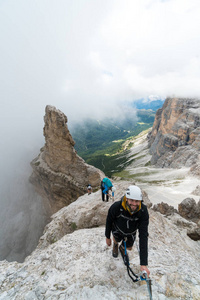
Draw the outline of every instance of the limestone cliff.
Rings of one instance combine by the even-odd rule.
[[[100,186],[100,181],[104,175],[101,171],[94,167],[85,163],[85,162],[82,158],[78,156],[74,148],[75,143],[67,127],[67,118],[64,113],[52,106],[47,105],[45,111],[45,115],[44,120],[45,124],[43,132],[45,139],[45,145],[41,150],[39,155],[31,163],[33,170],[33,172],[30,178],[31,183],[34,184],[39,194],[43,197],[46,209],[49,215],[56,212],[63,207],[69,204],[75,200],[80,196],[87,192],[86,186],[89,182],[94,190]]]
[[[167,98],[162,108],[157,111],[152,130],[148,137],[149,141],[150,153],[152,154],[151,163],[159,167],[167,167],[178,168],[184,166],[191,167],[195,174],[200,174],[200,103],[200,99]]]

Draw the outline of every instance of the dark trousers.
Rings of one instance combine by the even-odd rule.
[[[108,195],[108,191],[105,195],[103,192],[103,191],[105,188],[101,185],[102,199],[102,201],[105,201],[105,196],[106,198],[107,203],[109,198]]]

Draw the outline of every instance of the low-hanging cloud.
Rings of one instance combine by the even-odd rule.
[[[16,111],[25,106],[28,113],[41,118],[46,104],[52,104],[63,110],[72,119],[79,118],[88,114],[88,109],[95,116],[103,116],[107,110],[116,108],[119,102],[128,101],[154,94],[164,97],[174,95],[184,97],[199,97],[200,89],[198,83],[200,75],[200,60],[199,56],[200,40],[200,23],[199,19],[200,7],[199,1],[175,0],[161,1],[157,0],[125,1],[95,1],[87,0],[67,1],[61,0],[57,2],[53,0],[37,1],[32,2],[23,0],[17,2],[10,0],[1,2],[0,6],[1,12],[1,38],[1,75],[2,93],[1,100],[4,109],[11,104]]]
[[[0,125],[1,131],[0,186],[4,188],[4,202],[10,203],[15,194],[13,184],[13,177],[19,177],[20,164],[26,164],[28,169],[29,163],[38,153],[40,148],[44,143],[42,132],[44,111],[47,104],[54,105],[68,116],[69,123],[78,120],[88,117],[103,118],[110,116],[120,117],[128,111],[124,105],[137,99],[151,95],[165,96],[200,97],[200,59],[199,55],[200,43],[200,4],[198,0],[142,0],[138,1],[128,0],[75,0],[41,0],[1,0],[0,5],[0,50],[0,104],[1,112]],[[14,193],[5,193],[7,185]]]

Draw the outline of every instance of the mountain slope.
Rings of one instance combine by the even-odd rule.
[[[112,176],[112,168],[116,169],[117,165],[114,161],[121,160],[121,156],[119,155],[123,150],[123,145],[125,141],[131,139],[136,136],[141,132],[151,127],[153,124],[155,116],[155,112],[151,111],[143,110],[138,110],[136,117],[129,116],[124,119],[107,119],[103,121],[93,120],[91,119],[75,125],[70,130],[74,140],[75,140],[75,148],[80,156],[88,163],[100,169],[108,176]]]
[[[64,208],[52,216],[52,222],[48,225],[37,249],[22,264],[15,262],[9,263],[5,261],[0,261],[0,299],[65,299],[72,300],[77,299],[82,300],[89,299],[106,300],[139,299],[143,300],[149,299],[146,283],[133,283],[130,278],[120,256],[116,258],[112,258],[111,249],[106,246],[104,233],[105,227],[79,229],[72,232],[76,227],[71,228],[71,233],[66,233],[67,224],[71,223],[71,215],[76,213],[74,221],[78,227],[84,219],[86,224],[98,217],[103,221],[111,202],[102,203],[99,191],[90,195],[84,195],[75,202]],[[199,300],[200,288],[200,272],[196,267],[199,262],[200,244],[191,240],[186,233],[187,226],[191,226],[190,222],[185,221],[179,216],[179,224],[184,224],[185,228],[175,226],[171,220],[149,209],[150,214],[149,239],[149,267],[151,272],[153,299],[173,300],[184,299]],[[134,246],[133,250],[129,252],[131,267],[137,273],[139,269],[138,247]],[[116,199],[123,194],[129,182],[114,182],[117,188]],[[90,205],[91,212],[96,210],[95,214],[90,214],[87,219],[82,217],[88,213],[88,205]]]
[[[157,109],[161,108],[165,100],[163,99],[159,99],[159,97],[156,97],[154,100],[154,97],[146,99],[140,99],[133,102],[133,106],[137,108],[138,109],[143,109],[147,110],[150,109],[154,111],[157,111]]]

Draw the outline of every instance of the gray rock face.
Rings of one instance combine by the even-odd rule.
[[[0,261],[0,299],[4,300],[17,299],[47,299],[88,300],[99,299],[103,300],[130,299],[136,299],[140,300],[149,299],[147,287],[145,282],[133,283],[128,275],[120,254],[117,258],[112,258],[112,247],[107,246],[105,240],[105,218],[111,202],[102,202],[100,190],[90,195],[86,194],[52,216],[52,221],[48,224],[37,248],[23,263]],[[186,299],[198,300],[200,293],[200,272],[198,266],[200,262],[200,244],[187,236],[187,228],[174,225],[170,219],[150,209],[149,236],[149,268],[151,272],[153,299],[171,300]],[[131,267],[136,274],[139,272],[139,259],[137,246],[128,252]],[[115,199],[120,200],[130,182],[120,182],[114,182],[116,189]],[[71,225],[76,223],[77,227],[70,230]],[[181,219],[179,215],[173,214],[177,217]],[[183,219],[186,224],[190,222]]]
[[[43,237],[40,239],[38,247],[42,248],[58,240],[67,234],[71,233],[75,230],[86,228],[90,228],[102,226],[106,225],[106,219],[109,207],[115,201],[102,202],[101,197],[101,191],[100,189],[95,193],[91,193],[91,195],[84,195],[80,197],[74,202],[68,206],[63,208],[56,213],[51,217],[52,221],[46,225]],[[126,191],[129,182],[120,180],[119,182],[113,182],[116,189],[115,195],[115,199],[120,200],[123,195],[123,191]],[[144,204],[149,208],[153,205],[152,204],[149,199],[148,196],[144,190],[142,190]]]
[[[191,198],[187,198],[181,202],[178,207],[178,211],[172,206],[170,206],[166,203],[161,202],[153,206],[152,210],[159,212],[164,215],[171,218],[176,225],[182,228],[187,228],[187,234],[192,240],[196,241],[200,240],[200,201],[196,204],[195,200]]]
[[[194,191],[191,193],[194,195],[200,196],[200,185],[198,185]]]
[[[192,240],[196,241],[200,240],[200,226],[199,226],[194,229],[189,230],[188,229],[187,234]]]
[[[31,163],[33,171],[29,181],[35,186],[38,193],[43,197],[46,210],[49,216],[56,212],[63,207],[69,204],[85,193],[87,191],[86,186],[90,183],[94,190],[99,188],[101,180],[104,176],[103,172],[92,166],[85,163],[85,162],[82,158],[78,156],[74,148],[75,143],[67,127],[67,117],[59,110],[52,106],[46,106],[44,121],[45,121],[44,131],[45,145],[41,150],[40,154]]]
[[[166,216],[168,216],[178,212],[174,207],[169,205],[166,203],[160,202],[162,203],[159,203],[153,206],[153,210],[156,211],[157,211]]]
[[[198,175],[200,159],[200,99],[167,98],[162,108],[157,111],[153,127],[151,132],[148,136],[149,145],[152,156],[151,163],[159,167],[166,167],[179,168],[183,166],[189,167],[193,167],[193,174]]]
[[[196,222],[200,221],[200,200],[197,204],[196,201],[194,199],[190,198],[185,198],[178,206],[178,211],[180,215],[188,220],[193,220],[191,221]]]

